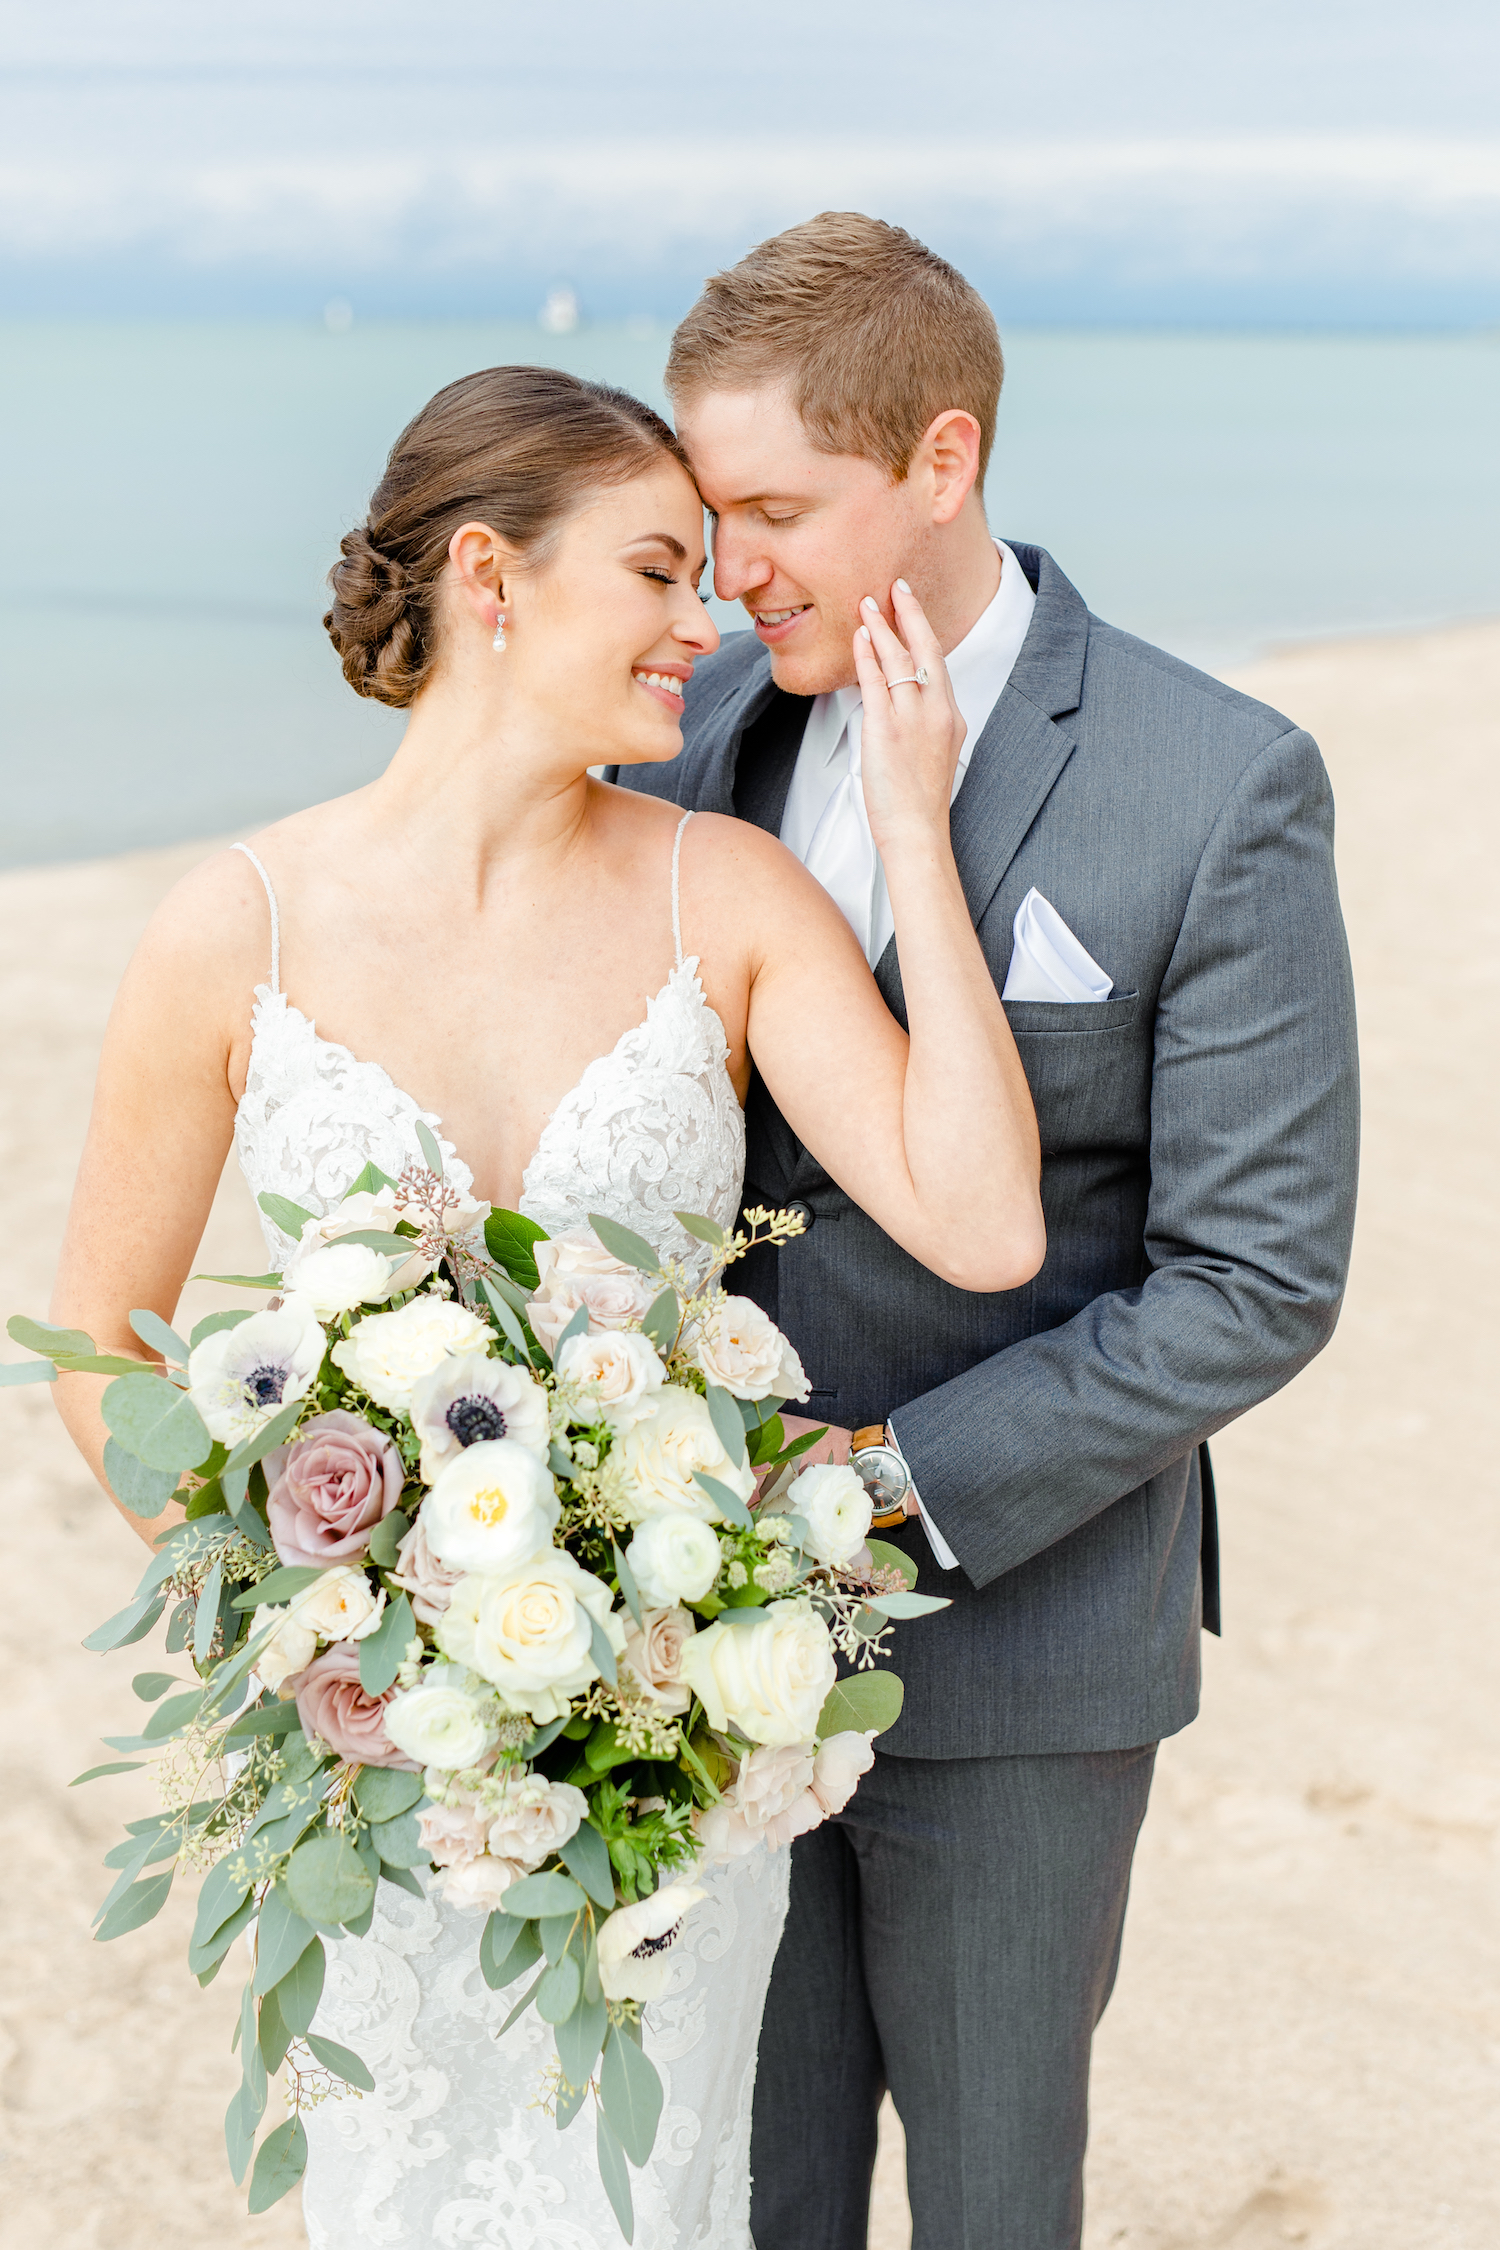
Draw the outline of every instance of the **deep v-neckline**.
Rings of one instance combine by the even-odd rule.
[[[655,1009],[683,978],[702,1012],[717,1026],[725,1050],[727,1074],[728,1037],[721,1017],[708,1000],[698,971],[700,956],[694,955],[678,962],[656,994],[648,998],[644,1015],[623,1030],[611,1048],[594,1057],[545,1118],[537,1141],[521,1175],[518,1207],[524,1206],[532,1173],[546,1152],[549,1136],[598,1068],[613,1062],[627,1042],[649,1026]],[[471,1189],[475,1181],[471,1165],[443,1130],[445,1120],[399,1084],[383,1063],[360,1056],[346,1044],[331,1040],[317,1031],[315,1019],[292,1002],[284,991],[257,986],[256,1005],[252,1014],[251,1069],[265,1007],[278,1001],[284,1013],[302,1023],[315,1046],[346,1061],[352,1068],[377,1077],[403,1103],[409,1103],[415,1115],[433,1122],[444,1157],[454,1157],[466,1171]]]

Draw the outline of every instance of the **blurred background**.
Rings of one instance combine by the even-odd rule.
[[[1338,796],[1340,876],[1359,988],[1366,1110],[1361,1216],[1347,1306],[1335,1342],[1292,1387],[1217,1438],[1227,1633],[1206,1645],[1203,1718],[1164,1748],[1137,1864],[1119,1986],[1097,2040],[1085,2250],[1493,2250],[1500,2237],[1500,1683],[1494,1153],[1500,918],[1491,844],[1500,804],[1500,17],[1491,0],[1134,0],[860,0],[757,12],[725,6],[266,0],[214,11],[184,0],[0,0],[0,1313],[44,1311],[113,987],[153,906],[208,843],[365,780],[390,752],[402,719],[349,693],[321,629],[324,575],[404,422],[439,385],[488,363],[544,359],[626,384],[657,402],[669,332],[706,275],[770,232],[827,207],[861,208],[911,228],[967,271],[997,311],[1009,366],[988,500],[996,531],[1046,544],[1098,613],[1224,675],[1315,731]],[[221,2159],[235,1980],[200,1993],[182,1968],[190,1883],[149,1928],[103,1949],[88,1940],[119,1820],[153,1809],[147,1775],[68,1790],[127,1712],[140,1650],[99,1660],[78,1644],[129,1592],[138,1564],[36,1388],[0,1407],[0,1509],[27,1628],[0,1635],[8,1785],[0,1797],[0,2243],[84,2250],[299,2250],[295,2206],[250,2221]],[[199,1264],[255,1272],[263,1260],[246,1194],[227,1174]],[[886,2109],[871,2250],[909,2242],[899,2121]],[[519,2214],[481,2237],[505,2250],[552,2250]]]

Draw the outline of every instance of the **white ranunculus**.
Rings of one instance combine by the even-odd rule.
[[[276,1628],[273,1636],[256,1657],[256,1672],[268,1689],[277,1694],[287,1679],[303,1670],[316,1653],[318,1635],[288,1606],[265,1605],[255,1612],[252,1628],[256,1634],[273,1624]]]
[[[487,1323],[469,1308],[433,1293],[423,1293],[396,1310],[368,1315],[331,1351],[335,1363],[353,1382],[386,1411],[400,1416],[410,1412],[414,1385],[450,1356],[486,1351],[492,1332]]]
[[[329,1321],[364,1304],[384,1302],[392,1292],[391,1261],[370,1246],[336,1242],[317,1249],[299,1259],[296,1288],[311,1303],[319,1319]]]
[[[465,1448],[487,1440],[509,1439],[525,1446],[546,1462],[550,1443],[548,1395],[530,1375],[500,1359],[466,1352],[445,1360],[413,1385],[410,1415],[421,1444],[420,1473],[424,1482],[433,1484],[443,1468]]]
[[[718,1621],[687,1643],[679,1662],[680,1677],[699,1696],[712,1728],[722,1731],[732,1727],[749,1741],[779,1747],[808,1742],[815,1736],[819,1715],[837,1676],[829,1631],[805,1597],[775,1601],[756,1613],[753,1622],[728,1625]]]
[[[856,1471],[850,1465],[822,1462],[803,1470],[788,1487],[781,1504],[801,1515],[809,1527],[805,1550],[825,1565],[837,1567],[847,1564],[863,1545],[869,1531],[873,1512],[872,1498]]]
[[[511,1776],[500,1783],[500,1799],[488,1830],[488,1851],[532,1870],[568,1842],[581,1826],[588,1812],[587,1799],[578,1787],[549,1780],[535,1772]]]
[[[732,1462],[716,1432],[706,1401],[696,1392],[669,1386],[645,1401],[648,1411],[615,1441],[611,1459],[619,1463],[627,1480],[621,1502],[628,1517],[636,1523],[668,1510],[681,1510],[707,1521],[718,1520],[720,1513],[711,1496],[692,1480],[700,1469],[747,1502],[755,1490],[754,1475],[745,1461]]]
[[[699,1600],[708,1593],[719,1573],[721,1558],[718,1536],[709,1524],[678,1509],[648,1518],[636,1532],[627,1551],[627,1560],[644,1600],[666,1608],[681,1602]]]
[[[425,1670],[418,1685],[391,1698],[385,1709],[384,1722],[387,1736],[407,1755],[422,1765],[453,1772],[474,1766],[498,1741],[498,1730],[482,1713],[479,1698],[487,1693],[484,1684],[462,1667],[438,1662]]]
[[[681,1649],[697,1630],[697,1620],[683,1607],[644,1609],[641,1626],[629,1623],[626,1630],[625,1663],[664,1714],[679,1715],[688,1709],[692,1696],[679,1677]]]
[[[666,1368],[649,1338],[638,1332],[606,1332],[575,1335],[562,1348],[555,1362],[557,1377],[579,1385],[598,1401],[600,1417],[617,1431],[631,1427],[648,1409],[648,1400],[666,1383]]]
[[[422,1507],[420,1518],[430,1553],[448,1570],[500,1572],[526,1561],[549,1545],[561,1511],[552,1476],[533,1450],[512,1438],[481,1441],[462,1450],[444,1467]]]
[[[538,1726],[565,1715],[572,1699],[600,1675],[592,1653],[591,1618],[600,1628],[617,1658],[624,1651],[624,1621],[613,1611],[611,1590],[562,1550],[549,1547],[519,1567],[503,1573],[473,1573],[460,1580],[435,1631],[442,1652],[491,1681],[509,1712],[528,1715]]]
[[[387,1602],[385,1591],[374,1592],[364,1571],[348,1566],[334,1566],[294,1597],[290,1605],[298,1623],[311,1629],[326,1641],[357,1640],[375,1631]]]
[[[812,1791],[827,1814],[832,1815],[842,1811],[854,1793],[860,1779],[874,1764],[873,1742],[876,1730],[850,1731],[826,1737],[817,1751],[811,1784]]]
[[[797,1354],[780,1330],[754,1302],[741,1296],[726,1296],[704,1322],[696,1326],[688,1342],[695,1363],[710,1382],[749,1402],[771,1397],[802,1402],[810,1395],[810,1384]]]
[[[363,1190],[345,1197],[340,1204],[321,1216],[309,1217],[284,1271],[288,1286],[299,1287],[302,1264],[325,1247],[356,1231],[394,1233],[398,1222],[410,1216],[392,1187],[375,1192]],[[432,1261],[411,1255],[393,1268],[385,1295],[403,1293],[418,1287],[434,1270]],[[423,1214],[417,1213],[413,1222],[420,1226],[426,1222]]]
[[[670,1973],[670,1953],[688,1909],[706,1894],[700,1886],[676,1880],[635,1904],[617,1908],[601,1925],[597,1940],[600,1978],[606,1999],[650,2002],[663,1997]]]
[[[431,1878],[431,1886],[449,1906],[476,1910],[487,1913],[498,1908],[509,1885],[526,1871],[516,1863],[494,1857],[486,1853],[449,1866]]]
[[[188,1362],[189,1394],[212,1438],[232,1448],[264,1427],[287,1405],[306,1396],[321,1365],[327,1342],[311,1303],[295,1294],[286,1296],[278,1310],[259,1312],[232,1328],[214,1332],[192,1351]]]

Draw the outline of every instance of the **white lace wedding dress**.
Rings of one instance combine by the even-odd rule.
[[[591,2102],[562,2134],[538,2103],[553,2036],[532,2010],[499,2042],[494,2035],[526,1983],[492,1994],[476,1963],[484,1915],[381,1885],[369,1935],[330,1944],[328,1977],[316,2027],[360,2053],[378,2081],[372,2095],[325,2103],[311,2112],[304,2210],[312,2250],[484,2245],[513,2250],[617,2250],[622,2238],[597,2174]],[[727,1040],[681,943],[676,867],[685,815],[672,857],[675,969],[639,1024],[590,1066],[550,1119],[524,1176],[521,1208],[551,1234],[602,1211],[679,1256],[696,1248],[671,1215],[684,1208],[731,1223],[737,1215],[744,1163],[744,1122],[726,1071]],[[759,1851],[701,1877],[709,1895],[691,1910],[672,1953],[669,1995],[647,2011],[647,2047],[665,2083],[665,2106],[651,2163],[633,2176],[637,2250],[753,2250],[748,2226],[750,2109],[762,2004],[786,1909],[788,1854]],[[414,1128],[419,1117],[438,1137],[453,1184],[468,1189],[472,1175],[434,1117],[399,1089],[382,1067],[324,1039],[281,990],[275,891],[255,855],[241,845],[267,885],[272,931],[270,983],[256,988],[251,1059],[236,1126],[236,1152],[253,1193],[271,1191],[323,1213],[370,1161],[394,1177],[420,1156]],[[290,1242],[267,1221],[267,1243],[278,1265]]]

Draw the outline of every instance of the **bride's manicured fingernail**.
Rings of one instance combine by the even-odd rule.
[[[867,596],[862,599],[861,607],[868,611],[874,612],[878,611],[878,604],[873,597]]]
[[[909,584],[904,578],[898,578],[895,582],[896,588],[901,592],[909,595],[911,591]]]
[[[871,636],[868,627],[862,625],[858,630],[857,638],[867,642],[871,641]]]

